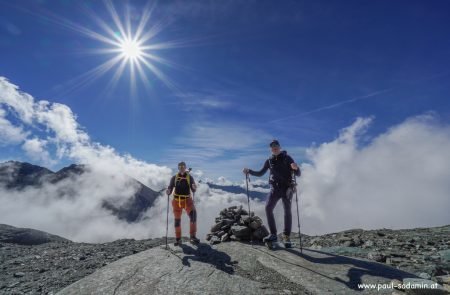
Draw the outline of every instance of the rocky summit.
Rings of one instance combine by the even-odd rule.
[[[73,242],[61,238],[46,241],[48,242],[31,245],[30,243],[23,245],[0,241],[0,294],[53,294],[65,287],[93,273],[97,270],[121,258],[164,244],[166,240],[161,238],[157,239],[140,240],[124,239],[108,243],[94,244]],[[8,237],[12,236],[10,228]],[[174,238],[168,241],[173,242]]]
[[[392,294],[394,289],[377,290],[368,286],[388,285],[394,279],[399,281],[411,278],[411,274],[380,264],[365,260],[355,259],[313,250],[288,249],[280,251],[272,251],[261,245],[253,245],[236,242],[230,242],[216,245],[201,244],[196,247],[186,243],[180,247],[171,246],[166,250],[164,246],[151,249],[114,262],[91,275],[61,290],[58,294],[217,294],[359,294]],[[361,283],[369,287],[364,288]]]
[[[165,248],[165,239],[132,240],[128,239],[99,244],[77,243],[48,234],[48,240],[18,244],[15,235],[20,236],[28,229],[16,229],[10,226],[0,226],[0,235],[9,239],[0,241],[0,294],[198,294],[400,294],[448,294],[450,279],[448,272],[448,226],[436,228],[401,230],[396,231],[385,229],[370,231],[352,230],[320,236],[302,236],[303,251],[297,248],[289,249],[279,248],[273,252],[256,241],[230,241],[213,245],[205,243],[195,246],[185,242],[179,247],[174,246],[172,237],[168,242],[170,247]],[[252,217],[239,207],[232,207],[223,211],[222,218],[230,218],[231,214],[243,218]],[[415,243],[421,247],[400,247],[401,240],[406,244]],[[439,261],[426,258],[434,252],[439,253]],[[426,268],[434,264],[434,274],[427,276]],[[423,261],[410,259],[417,256],[423,257]],[[410,289],[414,285],[428,289]],[[403,258],[405,262],[397,264],[399,260],[392,258]],[[419,238],[411,242],[410,236]]]
[[[330,253],[355,257],[365,258],[391,266],[395,268],[410,272],[424,279],[430,279],[437,281],[437,277],[446,276],[450,275],[450,225],[439,227],[395,230],[389,229],[368,230],[354,229],[341,232],[328,234],[320,236],[307,236],[302,235],[304,246],[313,249],[324,251]],[[299,239],[297,234],[293,240]]]

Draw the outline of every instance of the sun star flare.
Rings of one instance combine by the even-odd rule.
[[[74,87],[79,88],[92,82],[112,70],[114,73],[106,88],[114,89],[119,79],[121,79],[127,67],[129,68],[129,81],[132,92],[135,92],[137,86],[136,83],[140,79],[145,86],[149,86],[153,82],[148,78],[152,76],[162,82],[173,91],[178,91],[178,87],[174,83],[159,67],[161,65],[175,67],[179,66],[157,55],[156,52],[158,51],[177,47],[181,43],[174,41],[168,41],[160,43],[155,42],[154,39],[163,29],[165,25],[153,19],[151,24],[150,21],[153,9],[150,0],[140,14],[131,17],[129,6],[125,5],[123,17],[121,17],[111,1],[105,0],[104,2],[107,10],[112,20],[112,24],[99,17],[93,11],[86,8],[85,12],[92,17],[94,21],[98,24],[100,30],[94,30],[62,18],[52,14],[48,19],[60,25],[104,44],[106,47],[86,50],[88,53],[99,54],[107,57],[107,59],[93,69],[89,70],[71,80]],[[137,21],[133,23],[132,19]]]
[[[129,59],[135,60],[143,57],[143,52],[139,42],[135,40],[133,40],[123,39],[120,45],[121,54],[124,58],[128,60]]]

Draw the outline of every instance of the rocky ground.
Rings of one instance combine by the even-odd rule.
[[[0,242],[0,294],[53,294],[65,287],[92,273],[96,270],[123,257],[127,256],[161,245],[165,243],[165,238],[140,240],[118,240],[110,243],[96,244],[65,242],[54,242],[31,246],[27,245],[20,245]],[[168,242],[174,242],[171,238]]]
[[[0,294],[53,294],[76,281],[121,258],[164,244],[166,239],[132,240],[118,240],[113,242],[99,244],[77,243],[66,240],[56,236],[44,236],[47,240],[43,243],[36,245],[29,245],[29,240],[23,237],[31,237],[36,241],[43,242],[35,231],[28,235],[24,229],[11,230],[11,227],[3,226],[4,234],[0,233]],[[368,231],[357,229],[319,236],[302,236],[304,247],[331,253],[371,259],[417,275],[423,278],[430,278],[441,283],[445,282],[450,283],[450,226],[401,230],[380,229]],[[20,233],[20,239],[14,239],[14,232]],[[295,242],[298,237],[294,235],[291,239]]]
[[[428,279],[439,280],[439,276],[450,275],[450,225],[441,227],[394,230],[389,229],[369,230],[355,229],[319,236],[302,236],[304,247],[315,249],[336,254],[357,257],[366,258],[389,265],[396,268],[415,274],[422,278]],[[298,235],[293,235],[292,240],[298,243]]]

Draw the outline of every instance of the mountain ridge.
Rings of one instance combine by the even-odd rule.
[[[22,191],[28,188],[40,189],[45,185],[55,185],[65,180],[78,177],[86,173],[91,173],[91,169],[89,165],[81,164],[72,164],[55,172],[43,167],[24,162],[12,161],[0,163],[0,184],[7,190],[17,190]],[[136,186],[136,192],[121,204],[117,205],[108,200],[103,200],[102,207],[110,211],[120,220],[125,220],[130,223],[137,222],[142,218],[147,209],[151,207],[159,195],[159,193],[153,190],[134,178],[126,176],[131,185]],[[60,189],[58,197],[70,196],[74,193],[67,189]]]

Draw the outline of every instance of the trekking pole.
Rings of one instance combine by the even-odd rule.
[[[166,251],[168,248],[168,225],[169,209],[169,200],[170,194],[167,194],[167,206],[166,223],[166,240],[165,238],[166,246]]]
[[[249,176],[250,175],[246,174],[246,190],[248,201],[248,211],[250,217],[250,204],[249,189]]]
[[[300,223],[299,206],[298,196],[297,189],[297,185],[296,178],[294,172],[292,172],[292,181],[293,179],[294,188],[296,196],[297,215],[298,223],[299,238],[300,246],[301,254],[302,252],[302,243],[301,236]]]
[[[248,203],[248,213],[251,221],[250,201],[249,192],[249,187],[248,189],[249,183],[249,179],[250,181],[248,173],[246,173],[246,188]],[[251,244],[253,247],[253,240],[251,235]]]

